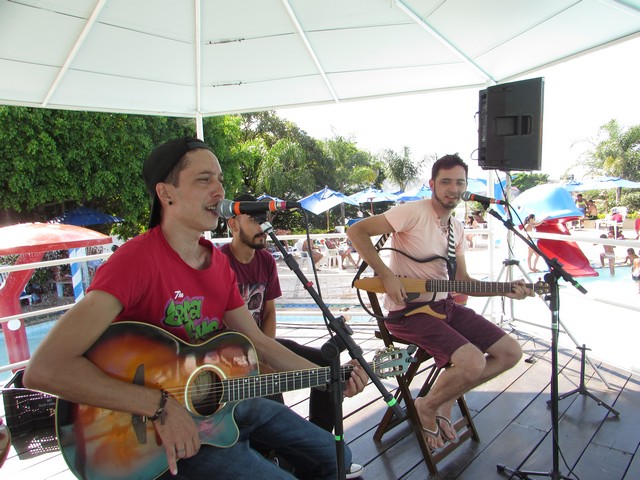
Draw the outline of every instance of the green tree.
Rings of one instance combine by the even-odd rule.
[[[626,128],[620,126],[616,120],[612,119],[600,128],[599,137],[593,142],[594,148],[586,153],[582,164],[586,166],[591,173],[615,176],[635,181],[640,180],[640,124]]]
[[[379,170],[370,153],[359,149],[352,139],[335,134],[332,138],[321,141],[323,155],[314,162],[316,189],[317,191],[325,186],[345,194],[353,193],[374,184],[379,176]],[[336,209],[339,213],[336,218],[334,209],[329,213],[344,226],[346,214],[345,205],[341,204],[340,208]]]
[[[146,230],[150,199],[141,177],[141,167],[145,157],[154,147],[168,140],[186,135],[195,136],[195,121],[191,119],[10,107],[0,107],[0,155],[4,173],[0,181],[0,225],[32,221],[46,221],[81,204],[124,218],[125,222],[107,227],[113,230],[107,232],[128,238]],[[384,177],[380,163],[349,140],[338,136],[326,141],[319,141],[309,136],[294,124],[279,118],[273,111],[204,118],[205,140],[215,151],[225,175],[225,189],[228,198],[245,191],[258,195],[266,193],[290,200],[299,199],[327,185],[349,193],[373,184],[379,185]],[[310,216],[320,226],[324,225],[323,219]]]
[[[5,173],[0,181],[0,221],[4,224],[32,221],[45,221],[69,209],[83,205],[125,218],[126,222],[114,226],[115,233],[127,236],[138,234],[145,226],[150,202],[140,175],[143,158],[154,146],[167,139],[194,131],[192,120],[85,112],[48,110],[17,107],[0,107],[0,153]]]
[[[546,184],[549,180],[549,175],[541,173],[520,173],[515,176],[512,180],[512,185],[518,188],[522,192],[523,192],[538,185]]]
[[[314,178],[307,172],[307,158],[304,151],[300,145],[288,139],[281,139],[265,152],[261,163],[255,172],[257,177],[255,184],[258,191],[280,198],[288,200],[301,198],[312,192],[314,188]]]
[[[416,164],[412,161],[411,156],[410,147],[404,146],[401,154],[391,149],[384,149],[380,155],[380,160],[385,164],[387,177],[399,187],[402,191],[406,190],[408,184],[419,176],[421,169],[421,164]]]
[[[339,135],[335,135],[331,138],[321,141],[324,157],[315,165],[319,170],[316,176],[318,189],[326,185],[343,193],[362,189],[374,183],[379,173],[373,168],[371,155],[367,152],[359,149],[353,140]]]
[[[257,160],[252,156],[247,154],[243,144],[243,134],[241,118],[238,114],[205,118],[203,122],[204,140],[212,149],[219,161],[221,168],[224,173],[224,185],[227,197],[233,197],[237,193],[246,191],[247,178],[251,178]]]

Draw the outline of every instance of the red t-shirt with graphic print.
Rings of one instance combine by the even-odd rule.
[[[211,262],[208,268],[199,271],[186,264],[166,241],[160,227],[155,227],[145,233],[126,242],[98,269],[89,290],[100,290],[115,296],[124,307],[115,321],[137,321],[154,325],[193,345],[205,341],[218,331],[225,328],[223,318],[226,311],[235,309],[245,304],[236,285],[236,277],[225,256],[207,240],[201,238],[200,243],[211,249]]]

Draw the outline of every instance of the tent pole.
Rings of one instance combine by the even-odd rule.
[[[196,115],[196,138],[197,138],[204,141],[203,122],[203,118],[202,114],[198,112]]]

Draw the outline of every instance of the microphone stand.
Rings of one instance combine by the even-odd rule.
[[[346,479],[346,471],[344,451],[344,438],[342,404],[342,384],[340,358],[340,352],[346,348],[352,358],[357,360],[381,393],[385,402],[393,409],[398,418],[402,419],[406,416],[393,397],[382,383],[362,356],[362,350],[354,341],[352,337],[353,331],[345,322],[344,317],[334,317],[320,296],[314,288],[313,283],[308,280],[302,272],[296,259],[286,250],[273,231],[272,225],[268,222],[264,222],[261,229],[270,237],[277,249],[281,252],[286,263],[290,270],[294,272],[304,287],[321,310],[327,322],[327,328],[335,337],[326,342],[321,349],[323,356],[330,361],[330,385],[335,412],[335,423],[334,432],[336,441],[337,457],[338,479]]]
[[[531,476],[545,476],[555,480],[569,480],[569,478],[561,474],[559,468],[559,454],[558,433],[559,429],[558,358],[559,312],[559,295],[558,280],[561,278],[570,283],[582,293],[586,295],[587,291],[566,271],[562,268],[562,264],[555,258],[551,259],[541,251],[537,245],[518,231],[510,219],[505,220],[499,213],[492,209],[487,209],[489,213],[496,218],[510,231],[518,237],[543,258],[549,268],[549,272],[544,278],[549,286],[549,293],[545,299],[549,301],[548,305],[551,311],[551,349],[552,353],[551,368],[550,401],[548,402],[551,408],[552,459],[552,470],[548,472],[536,471],[528,471],[509,468],[501,464],[497,465],[498,472],[504,472],[522,479],[527,479]],[[510,207],[506,204],[505,209]]]

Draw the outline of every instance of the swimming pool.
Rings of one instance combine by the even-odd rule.
[[[324,324],[323,316],[318,314],[312,314],[305,312],[296,311],[278,310],[277,315],[279,323],[299,323],[318,324],[316,323]],[[368,315],[360,313],[356,314],[349,314],[349,312],[331,312],[335,317],[344,316],[346,323],[354,323],[363,324],[375,322],[375,319]]]

